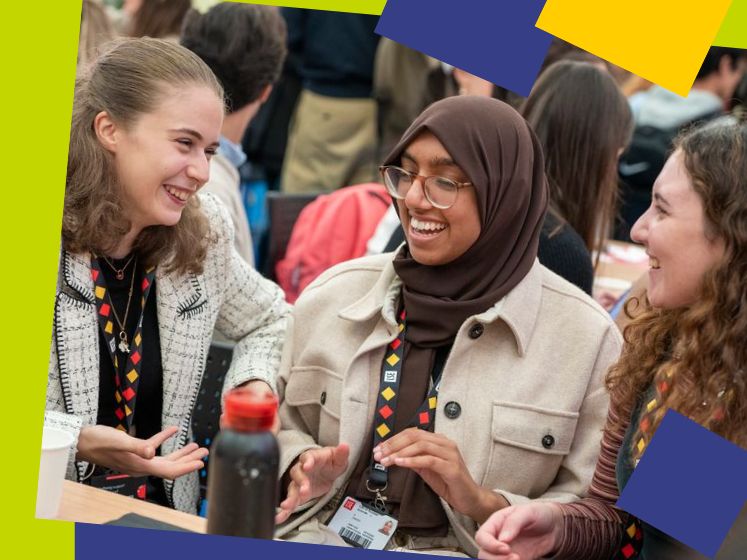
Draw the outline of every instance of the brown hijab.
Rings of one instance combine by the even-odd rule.
[[[395,270],[403,282],[404,306],[407,312],[408,339],[424,346],[438,346],[452,341],[461,324],[470,316],[489,309],[521,281],[531,268],[536,258],[540,233],[548,201],[548,190],[540,144],[524,119],[508,105],[495,99],[475,96],[457,96],[433,103],[414,121],[386,159],[385,164],[399,164],[402,153],[423,131],[429,131],[439,140],[456,164],[466,173],[476,192],[481,225],[480,237],[464,254],[448,264],[437,266],[422,265],[413,259],[406,244],[394,260]]]
[[[446,355],[461,324],[470,316],[488,310],[522,280],[534,263],[548,198],[542,153],[539,143],[522,117],[507,105],[494,99],[477,97],[452,97],[435,103],[423,112],[409,128],[386,160],[386,164],[398,164],[406,147],[426,129],[435,135],[455,162],[467,175],[476,190],[482,232],[472,247],[451,263],[439,266],[421,265],[412,258],[406,245],[395,258],[394,267],[403,282],[404,307],[407,313],[403,364],[398,403],[394,423],[394,434],[406,429],[428,392],[437,357]],[[443,536],[448,532],[449,523],[438,497],[414,471],[394,466],[390,468],[386,495],[393,514],[399,519],[398,532],[424,536]],[[362,451],[346,490],[361,499],[370,500],[373,496],[366,486],[373,444],[371,436]]]

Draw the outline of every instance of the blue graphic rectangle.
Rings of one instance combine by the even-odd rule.
[[[382,13],[376,32],[393,40],[476,75],[526,97],[533,85],[552,39],[551,35],[534,27],[545,4],[543,0],[428,0],[389,0]]]
[[[747,499],[747,452],[676,412],[669,409],[618,501],[619,507],[710,558],[715,555]]]

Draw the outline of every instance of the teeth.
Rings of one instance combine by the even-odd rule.
[[[649,262],[650,267],[654,269],[660,269],[660,265],[657,257],[650,257]]]
[[[166,190],[172,195],[178,199],[184,202],[188,200],[190,194],[180,190],[178,190],[168,185],[165,185]]]
[[[448,227],[444,224],[435,222],[431,222],[421,221],[411,216],[411,225],[414,229],[424,231],[440,231]]]

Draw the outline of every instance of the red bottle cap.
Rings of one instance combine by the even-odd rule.
[[[225,427],[240,431],[267,431],[271,429],[274,423],[279,401],[275,395],[268,393],[261,393],[248,389],[239,388],[229,391],[224,398]]]

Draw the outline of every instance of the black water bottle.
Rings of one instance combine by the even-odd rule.
[[[274,395],[263,395],[238,388],[226,394],[224,401],[224,412],[223,425],[211,448],[208,477],[208,490],[207,533],[212,534],[268,539],[273,539],[275,527],[274,521],[278,496],[279,451],[277,441],[271,430],[277,411],[278,401]]]

